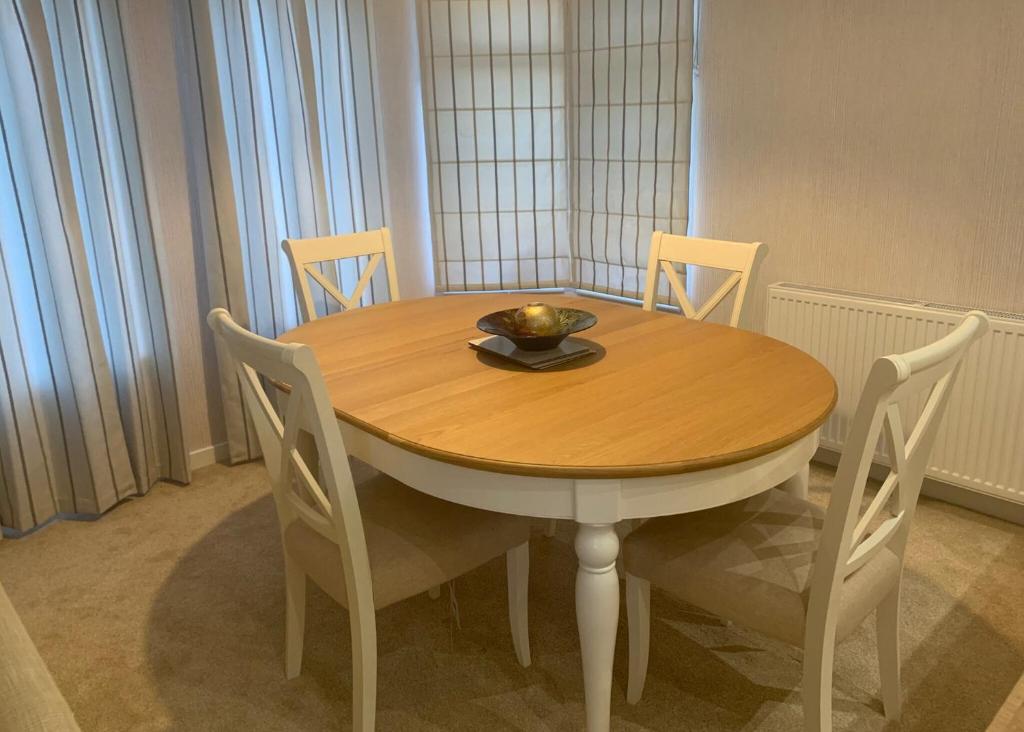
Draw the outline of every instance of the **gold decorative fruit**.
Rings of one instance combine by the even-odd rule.
[[[519,333],[541,336],[555,335],[561,332],[562,328],[557,310],[552,306],[538,302],[532,302],[522,307],[515,313],[514,320],[516,329]]]

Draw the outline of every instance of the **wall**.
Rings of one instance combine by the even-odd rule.
[[[423,113],[415,0],[375,0],[373,6],[382,133],[388,188],[390,220],[401,293],[404,299],[434,295],[435,289]]]
[[[202,255],[195,252],[188,187],[188,177],[176,74],[173,0],[154,0],[146,3],[127,3],[122,6],[133,93],[136,99],[140,140],[159,243],[162,255],[161,263],[169,305],[174,314],[170,323],[186,444],[192,455],[192,462],[213,462],[213,450],[208,448],[224,440],[224,429],[216,370],[214,366],[212,338],[203,320],[208,309],[205,280],[202,276]]]
[[[753,299],[752,326],[761,326],[766,284],[782,280],[987,308],[1024,312],[1024,42],[1024,3],[1016,0],[784,0],[702,0],[692,216],[696,234],[719,238],[765,242],[771,247]]]

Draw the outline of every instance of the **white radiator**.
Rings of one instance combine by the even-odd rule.
[[[932,341],[953,329],[967,309],[783,283],[769,286],[766,333],[810,353],[832,372],[840,390],[836,410],[821,429],[821,445],[829,449],[840,450],[871,363],[879,356],[907,351]],[[1024,316],[992,312],[991,330],[968,355],[956,385],[931,458],[927,474],[932,478],[1024,504]],[[913,424],[923,406],[924,396],[903,406],[905,424]],[[881,445],[876,456],[879,462],[889,464]]]

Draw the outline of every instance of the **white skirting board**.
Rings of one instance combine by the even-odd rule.
[[[194,450],[189,453],[189,459],[190,469],[194,471],[199,469],[216,463],[227,464],[229,460],[228,446],[227,442],[222,442],[217,444]]]

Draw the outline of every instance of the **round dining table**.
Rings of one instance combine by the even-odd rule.
[[[578,559],[575,601],[581,652],[587,729],[596,732],[609,729],[613,657],[619,618],[618,522],[702,510],[744,499],[781,484],[794,493],[807,495],[807,466],[818,445],[818,429],[835,405],[838,390],[831,374],[811,356],[778,340],[755,333],[591,297],[521,293],[448,295],[375,305],[317,319],[281,335],[279,341],[307,343],[317,356],[348,453],[416,489],[445,500],[492,511],[577,522],[574,548]],[[538,299],[555,306],[585,309],[597,315],[597,325],[576,336],[594,351],[593,355],[544,370],[533,370],[470,348],[467,342],[482,335],[475,327],[480,316]]]

